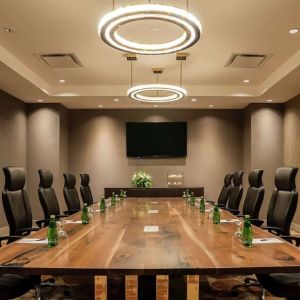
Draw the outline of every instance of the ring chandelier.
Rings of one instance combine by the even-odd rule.
[[[133,86],[133,70],[132,63],[137,60],[136,56],[135,54],[127,55],[127,60],[131,62],[131,88],[127,92],[127,96],[132,99],[137,101],[149,103],[168,103],[180,100],[186,97],[187,92],[182,86],[182,62],[186,60],[187,54],[185,53],[177,53],[176,59],[180,61],[180,86],[163,84],[159,84],[158,76],[164,71],[160,68],[154,68],[153,72],[157,80],[156,84],[149,84]],[[150,96],[143,94],[149,92],[156,92],[156,96]],[[169,95],[159,95],[160,92],[166,93]]]
[[[151,55],[166,54],[181,51],[195,44],[200,38],[202,31],[202,27],[200,21],[192,14],[186,10],[167,5],[155,4],[148,3],[148,4],[133,5],[116,9],[106,14],[100,21],[98,27],[98,32],[104,42],[113,47],[119,50],[131,53],[140,54]],[[164,43],[152,44],[140,43],[126,39],[118,33],[118,28],[126,24],[141,20],[157,20],[172,23],[180,27],[185,32],[178,38]]]
[[[186,95],[187,94],[185,89],[184,88],[172,85],[158,84],[147,84],[145,85],[141,85],[135,86],[129,89],[127,93],[127,96],[134,100],[151,103],[167,103],[172,102],[183,99]],[[162,92],[168,92],[172,94],[168,96],[146,96],[141,94],[149,91]]]

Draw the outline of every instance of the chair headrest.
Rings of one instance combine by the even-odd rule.
[[[248,180],[250,187],[253,187],[258,188],[263,186],[262,177],[264,170],[260,169],[255,169],[249,172]]]
[[[16,191],[24,189],[26,177],[25,176],[25,172],[23,168],[19,167],[5,167],[3,168],[5,179],[5,186],[4,188],[9,191]]]
[[[229,173],[230,174],[226,174],[224,178],[224,186],[228,187],[229,186],[231,185],[233,175]]]
[[[64,185],[66,188],[71,189],[75,188],[76,183],[76,179],[75,175],[69,173],[65,173],[63,174],[65,182]]]
[[[81,180],[81,185],[84,186],[88,186],[90,181],[90,179],[89,174],[80,174]]]
[[[296,189],[296,185],[295,181],[296,175],[298,171],[298,168],[290,167],[281,167],[276,170],[275,177],[275,185],[278,190],[280,190],[291,191]]]
[[[47,188],[51,188],[53,181],[53,173],[52,175],[51,171],[44,169],[39,169],[38,172],[40,179],[40,181],[39,186],[46,189]]]
[[[234,173],[233,174],[233,182],[234,186],[238,186],[242,185],[242,179],[244,172],[245,171],[238,171]]]

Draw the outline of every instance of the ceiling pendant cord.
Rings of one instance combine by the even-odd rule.
[[[159,76],[158,78],[159,74],[158,72],[156,75],[157,79],[156,77],[157,81],[156,79],[157,86],[159,82]],[[158,89],[156,95],[157,93],[157,98],[159,96],[159,92]]]
[[[112,10],[115,10],[115,0],[112,0]]]
[[[184,61],[180,60],[180,87],[182,87],[182,76],[183,78],[182,69],[182,62]]]
[[[186,0],[186,10],[189,11],[189,0]]]
[[[133,87],[133,62],[131,59],[130,64],[131,68],[130,66],[131,72],[130,70],[131,74],[131,87]]]

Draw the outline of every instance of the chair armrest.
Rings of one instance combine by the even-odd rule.
[[[238,210],[233,209],[226,207],[224,207],[224,211],[225,210],[235,215],[239,215],[240,211]]]
[[[41,220],[36,220],[35,223],[37,224],[39,228],[43,228],[49,225],[50,219],[39,219]]]
[[[40,229],[41,228],[33,227],[31,228],[27,228],[19,229],[17,232],[17,234],[20,234],[21,236],[25,236],[29,234],[31,233],[29,232],[35,231],[39,231]]]
[[[268,226],[261,226],[262,229],[267,230],[272,233],[277,235],[281,235],[282,233],[282,229],[278,227]]]
[[[210,200],[206,200],[206,202],[211,204],[215,204],[215,202]]]
[[[63,212],[65,215],[69,216],[78,212],[80,211],[78,210],[67,210]]]
[[[2,241],[3,241],[7,240],[7,244],[8,244],[22,238],[22,236],[1,236],[0,239],[0,247],[2,247]]]
[[[291,243],[298,247],[300,246],[300,237],[290,236],[281,236],[279,237],[289,242],[290,243]]]
[[[225,209],[227,207],[225,205],[216,203],[214,204],[221,208]]]
[[[250,218],[251,225],[252,224],[255,226],[263,228],[262,227],[262,223],[263,225],[264,221],[259,219],[254,219]]]
[[[61,218],[65,218],[69,216],[66,214],[59,214],[61,215],[57,215],[55,216],[56,220]]]

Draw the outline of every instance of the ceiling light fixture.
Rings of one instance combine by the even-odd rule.
[[[98,108],[102,108],[104,106],[100,104],[99,106],[98,104]]]
[[[65,81],[66,80],[63,79],[59,80],[59,83],[65,83]]]
[[[196,102],[197,100],[198,99],[194,98],[190,100],[193,102]]]
[[[159,75],[162,74],[162,68],[153,68],[153,72],[156,77],[156,84],[147,84],[143,85],[133,86],[133,69],[132,62],[137,59],[135,55],[127,55],[127,60],[131,62],[131,88],[127,92],[127,96],[132,99],[138,101],[142,102],[155,103],[167,103],[177,101],[182,99],[186,97],[187,93],[185,89],[181,87],[182,85],[182,61],[186,61],[187,54],[183,53],[179,53],[181,54],[177,54],[176,59],[180,61],[180,86],[161,84],[159,82]],[[149,95],[152,91],[157,94],[155,96]]]
[[[114,0],[113,3],[113,8],[114,10],[106,14],[100,21],[98,27],[98,31],[99,35],[105,43],[119,50],[131,53],[150,55],[154,55],[171,53],[181,51],[195,44],[199,40],[202,33],[202,27],[200,21],[192,14],[186,10],[167,5],[151,4],[149,0],[148,4],[133,5],[114,9]],[[119,34],[118,29],[123,25],[142,20],[157,20],[175,24],[185,32],[181,36],[176,39],[162,43],[154,44],[140,43],[129,40]],[[188,0],[187,1],[187,9],[188,7]]]
[[[13,33],[14,31],[14,29],[9,27],[4,27],[3,30],[4,32],[9,33]]]
[[[209,107],[212,108],[215,106],[211,104],[210,103]]]
[[[249,83],[251,81],[248,79],[243,80],[244,83]]]
[[[39,99],[38,98],[37,102],[43,102],[45,100]]]
[[[117,102],[120,100],[117,98],[116,98],[112,101]]]
[[[297,28],[293,28],[289,30],[290,35],[291,34],[295,34],[299,32],[299,29]]]
[[[272,99],[268,99],[267,102],[272,102],[273,100]]]

